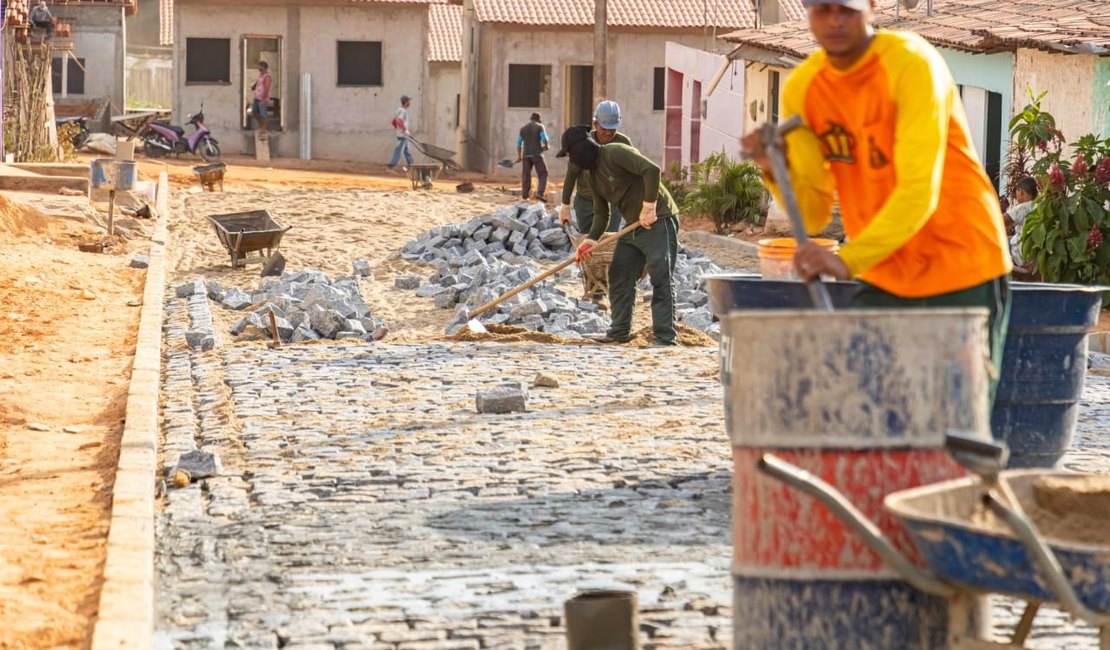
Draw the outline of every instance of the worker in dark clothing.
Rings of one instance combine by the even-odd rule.
[[[612,321],[608,332],[597,340],[602,343],[627,342],[630,338],[637,283],[646,266],[653,289],[651,305],[655,346],[672,346],[677,344],[675,325],[675,297],[672,279],[678,247],[678,207],[662,183],[659,167],[633,147],[617,143],[602,145],[590,137],[590,127],[583,125],[569,128],[562,135],[560,157],[569,156],[572,163],[589,172],[589,183],[594,199],[594,217],[587,239],[579,245],[575,256],[580,260],[591,258],[593,248],[604,234],[610,218],[609,203],[616,205],[625,216],[637,215],[641,227],[625,235],[618,241],[609,270],[609,284]]]
[[[574,191],[573,208],[579,233],[588,233],[593,223],[593,197],[589,188],[588,173],[571,162],[568,166],[562,190],[562,202],[559,213],[559,222],[564,225],[569,224],[571,217],[571,198]],[[593,130],[589,135],[600,144],[620,143],[632,146],[632,142],[625,134],[618,131],[622,124],[622,118],[619,105],[614,101],[606,100],[599,103],[595,109],[593,120]],[[618,208],[611,206],[611,218],[607,231],[615,232],[620,228],[621,215]]]
[[[526,199],[530,197],[532,167],[535,168],[538,180],[537,194],[533,197],[541,201],[546,201],[546,185],[548,177],[548,171],[542,154],[549,149],[548,137],[539,113],[533,113],[530,117],[530,122],[521,128],[518,139],[517,147],[518,155],[517,162],[522,162],[522,198]]]

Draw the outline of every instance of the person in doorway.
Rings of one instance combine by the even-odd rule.
[[[268,110],[272,81],[268,63],[264,61],[259,61],[257,67],[259,75],[252,87],[253,95],[251,110],[257,122],[259,132],[267,132]]]
[[[572,199],[573,193],[573,208],[579,233],[588,233],[593,223],[593,198],[589,185],[587,172],[579,168],[571,162],[568,166],[562,190],[562,201],[559,212],[559,220],[562,225],[569,224],[571,219]],[[590,136],[600,144],[618,143],[632,146],[632,142],[625,134],[618,131],[622,124],[621,110],[617,102],[609,100],[599,102],[595,109]],[[616,205],[610,205],[611,218],[606,231],[614,232],[619,229],[622,217]]]
[[[402,170],[407,170],[407,166],[412,165],[414,161],[408,145],[408,140],[410,135],[408,110],[411,104],[411,97],[403,94],[400,99],[400,104],[391,123],[395,131],[398,142],[387,168],[391,171],[395,171],[403,153],[407,165]]]
[[[538,184],[535,199],[546,202],[546,187],[548,176],[548,172],[543,154],[549,147],[548,137],[540,113],[532,113],[529,122],[520,129],[517,144],[518,162],[522,163],[522,198],[526,200],[530,196],[532,168],[535,168]]]
[[[659,167],[633,147],[618,143],[602,145],[590,135],[590,127],[583,125],[569,128],[563,133],[558,157],[570,156],[570,162],[589,173],[588,180],[593,197],[594,216],[587,239],[579,245],[575,255],[579,261],[589,258],[610,222],[610,203],[616,204],[623,215],[637,215],[641,227],[623,236],[617,243],[609,269],[609,285],[612,320],[608,332],[596,340],[603,343],[626,342],[630,340],[637,284],[646,266],[653,290],[651,306],[655,346],[672,346],[677,344],[675,325],[675,297],[672,279],[678,248],[678,207],[662,183]]]
[[[1038,195],[1038,188],[1036,182],[1032,177],[1026,176],[1017,181],[1014,196],[1016,204],[1008,207],[1004,215],[1006,231],[1010,238],[1009,242],[1011,255],[1016,270],[1027,272],[1031,271],[1026,266],[1021,250],[1022,244],[1022,231],[1027,217],[1033,206],[1033,202]]]
[[[820,47],[792,72],[783,90],[783,120],[799,115],[805,125],[785,136],[790,175],[807,230],[816,234],[830,221],[834,198],[838,198],[847,241],[834,253],[811,241],[799,247],[794,258],[795,271],[805,281],[827,276],[845,280],[857,277],[862,281],[853,302],[854,306],[901,308],[951,306],[988,308],[991,357],[998,370],[1009,317],[1011,262],[999,202],[975,152],[959,94],[945,61],[932,46],[915,33],[874,29],[870,24],[876,0],[804,0],[811,31]],[[742,137],[741,146],[761,166],[769,185],[778,193],[759,131]]]
[[[45,1],[46,0],[39,0],[37,4],[31,9],[29,16],[29,20],[34,27],[40,28],[46,30],[46,38],[52,38],[55,31],[55,26],[54,19]]]

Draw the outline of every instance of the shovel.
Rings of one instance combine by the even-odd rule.
[[[501,296],[479,307],[468,315],[467,328],[471,333],[487,333],[488,331],[485,327],[477,318],[478,316],[524,290],[552,276],[575,262],[577,258],[573,256]],[[612,236],[600,242],[594,247],[593,252],[604,250],[614,245],[624,235],[640,227],[640,222],[636,221],[617,232]]]
[[[798,115],[777,126],[768,122],[761,126],[763,147],[770,160],[775,181],[778,185],[796,242],[799,247],[808,241],[808,237],[794,191],[790,180],[788,168],[784,152],[778,141],[789,132],[801,126],[802,122]],[[833,311],[832,302],[827,289],[818,277],[806,284],[815,307],[822,311]]]
[[[519,161],[515,161],[508,159],[503,159],[498,162],[499,166],[503,168],[510,169],[514,167]]]

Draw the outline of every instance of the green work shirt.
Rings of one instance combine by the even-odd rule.
[[[662,184],[659,166],[629,145],[611,143],[600,147],[597,168],[588,176],[594,198],[594,219],[589,235],[589,239],[598,240],[605,231],[610,219],[610,203],[615,204],[629,225],[638,219],[643,203],[655,201],[656,215],[661,219],[678,215],[678,208],[673,198]]]
[[[573,193],[577,184],[578,194],[591,202],[593,197],[588,181],[589,171],[582,169],[569,161],[562,191],[562,203],[570,206]],[[624,134],[616,131],[611,142],[632,146],[631,140]],[[597,136],[596,130],[590,131],[590,136],[596,140]]]

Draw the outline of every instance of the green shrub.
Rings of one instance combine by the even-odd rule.
[[[692,167],[693,189],[686,195],[682,205],[683,212],[694,214],[705,214],[712,219],[718,233],[725,233],[731,225],[742,222],[760,224],[768,197],[760,171],[756,165],[746,161],[738,162],[730,160],[723,152],[717,152]]]
[[[689,176],[689,168],[674,161],[663,174],[661,179],[662,183],[674,199],[677,205],[681,208],[690,190],[687,180]]]
[[[1110,246],[1102,245],[1110,231],[1110,140],[1087,134],[1069,146],[1075,153],[1071,160],[1065,158],[1064,135],[1056,128],[1053,116],[1039,107],[1043,92],[1015,116],[1010,125],[1014,142],[1031,153],[1029,169],[1041,189],[1022,229],[1022,253],[1026,260],[1035,262],[1038,273],[1048,282],[1110,284]],[[1016,183],[1017,178],[1009,177],[1010,184]]]

